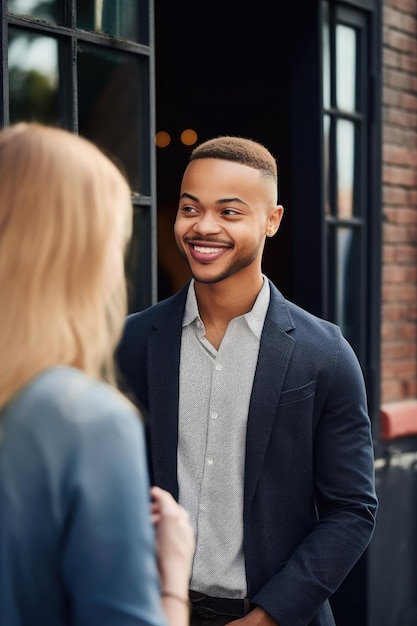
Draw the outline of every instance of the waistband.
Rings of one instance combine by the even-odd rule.
[[[189,597],[191,604],[192,614],[209,619],[211,619],[219,615],[238,618],[245,616],[250,610],[249,598],[236,599],[213,597],[191,590],[189,592]]]

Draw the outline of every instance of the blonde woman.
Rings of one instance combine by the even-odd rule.
[[[126,312],[124,250],[130,234],[132,214],[129,187],[118,168],[92,143],[64,130],[23,122],[0,132],[0,599],[0,624],[6,626],[135,626],[185,626],[188,622],[188,585],[194,541],[187,514],[165,490],[149,487],[142,422],[136,410],[114,386],[113,351],[118,341]]]

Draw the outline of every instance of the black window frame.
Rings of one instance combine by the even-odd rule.
[[[362,212],[347,220],[333,215],[325,215],[323,206],[324,230],[346,227],[361,231],[360,262],[361,283],[358,287],[358,297],[360,309],[360,327],[354,347],[363,369],[367,387],[369,411],[373,422],[373,431],[377,437],[379,426],[380,396],[381,288],[382,238],[382,206],[381,191],[382,185],[381,162],[381,109],[382,105],[381,84],[382,61],[381,56],[382,11],[380,2],[371,0],[354,0],[341,2],[330,0],[328,4],[332,32],[337,24],[346,24],[358,30],[363,58],[358,60],[361,65],[362,74],[358,87],[363,99],[360,105],[361,113],[357,115],[339,111],[335,108],[325,109],[323,104],[323,119],[326,114],[341,119],[347,119],[360,126],[361,134],[358,148],[361,152],[359,179],[361,183],[358,200]],[[338,323],[335,313],[335,288],[329,288],[329,277],[336,260],[328,257],[327,248],[323,253],[323,261],[325,280],[323,287],[324,294],[323,316]],[[333,202],[337,191],[337,179],[334,170],[330,177]],[[323,249],[326,245],[326,233],[323,238]],[[333,73],[332,84],[336,82]],[[334,47],[334,37],[330,36]],[[333,94],[332,103],[336,102]]]

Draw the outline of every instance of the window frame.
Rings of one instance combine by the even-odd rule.
[[[377,437],[379,426],[380,393],[381,293],[382,232],[382,174],[381,170],[382,156],[382,141],[381,118],[382,97],[381,62],[382,12],[380,3],[375,0],[353,0],[342,2],[330,0],[327,5],[336,23],[346,23],[360,29],[365,29],[361,43],[366,59],[358,87],[367,97],[362,101],[363,113],[360,118],[335,110],[330,114],[361,124],[363,131],[358,148],[365,156],[361,165],[360,180],[364,182],[359,189],[360,196],[359,202],[363,209],[362,215],[351,217],[347,222],[336,216],[325,216],[323,196],[323,217],[324,229],[348,226],[353,229],[362,229],[361,253],[362,257],[361,274],[362,278],[359,296],[361,327],[358,334],[358,345],[354,346],[363,369],[367,388],[369,410],[373,425],[373,431]],[[323,315],[336,322],[331,304],[336,294],[329,291],[327,279],[324,284],[324,306]],[[332,263],[324,250],[324,265],[326,279],[329,274]],[[337,190],[337,178],[332,174],[331,179],[333,199]],[[326,112],[323,102],[323,120]],[[327,241],[324,235],[323,248]],[[357,63],[361,63],[361,59],[357,58]],[[332,83],[336,82],[333,74]]]

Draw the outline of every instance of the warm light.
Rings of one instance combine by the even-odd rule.
[[[190,129],[185,129],[181,134],[181,140],[183,144],[190,146],[196,143],[197,139],[198,139],[197,134],[194,130]]]
[[[165,131],[159,131],[155,136],[155,142],[158,147],[162,148],[167,147],[170,143],[171,142],[171,138],[169,134]]]

